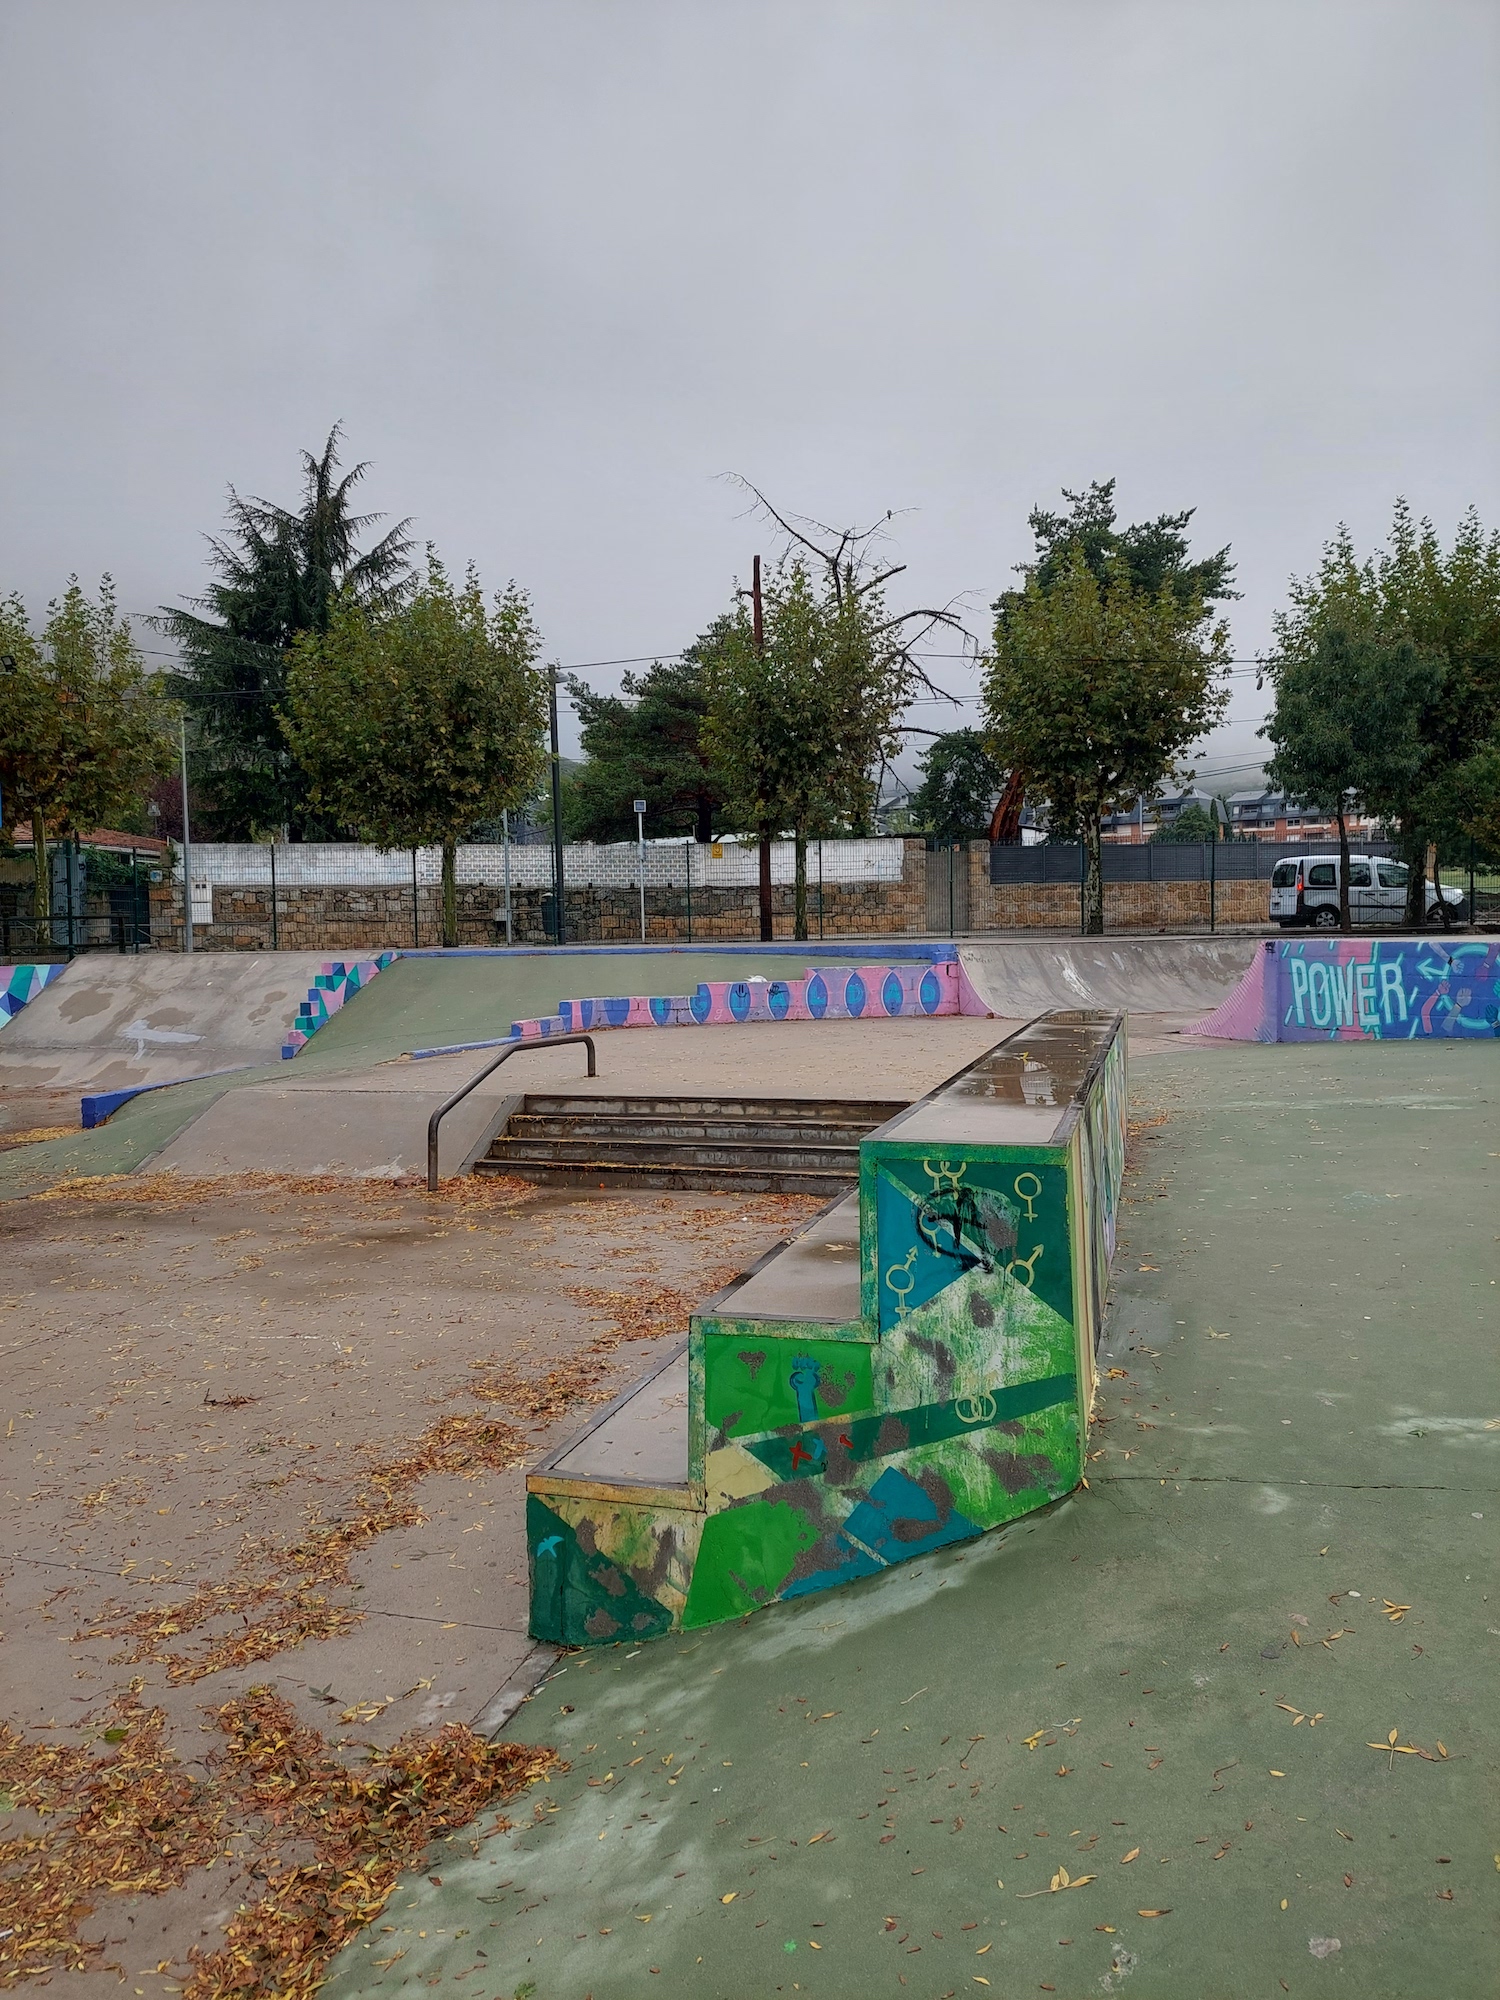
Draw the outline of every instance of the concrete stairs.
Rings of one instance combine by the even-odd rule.
[[[474,1168],[549,1184],[758,1193],[808,1193],[834,1198],[857,1184],[860,1138],[904,1108],[904,1103],[734,1097],[580,1096],[530,1094]]]

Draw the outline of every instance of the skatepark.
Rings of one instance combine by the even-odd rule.
[[[1244,938],[401,954],[370,973],[308,954],[78,959],[0,1025],[0,1213],[8,1228],[17,1426],[77,1475],[32,1504],[7,1575],[6,1622],[31,1670],[17,1716],[44,1726],[45,1588],[74,1591],[78,1674],[142,1673],[192,1755],[204,1707],[271,1679],[312,1728],[351,1714],[374,1743],[460,1719],[561,1760],[507,1809],[509,1831],[454,1831],[336,1960],[326,1991],[341,1998],[478,1979],[496,1993],[951,1990],[1320,1993],[1341,1979],[1415,1996],[1440,1950],[1447,1996],[1486,1993],[1487,1825],[1500,1739],[1480,1694],[1492,1645],[1496,1485],[1494,952],[1358,951]],[[1008,1077],[992,1225],[1025,1220],[1010,1183],[1077,1171],[1056,1148],[1071,1101],[1043,1047],[1043,1015],[1124,1020],[1131,1142],[1093,1323],[1082,1305],[1087,1244],[1015,1237],[963,1316],[980,1337],[952,1394],[963,1426],[1010,1426],[988,1514],[953,1442],[935,1515],[894,1511],[874,1465],[864,1506],[762,1575],[739,1549],[672,1595],[665,1561],[609,1535],[599,1508],[678,1506],[673,1479],[718,1477],[725,1520],[779,1522],[776,1453],[866,1449],[853,1409],[764,1402],[764,1432],[735,1415],[771,1376],[705,1378],[671,1361],[686,1337],[733,1368],[779,1336],[841,1385],[858,1341],[889,1342],[904,1317],[859,1323],[858,1268],[917,1277],[947,1187],[983,1181],[984,1138],[942,1107],[963,1076]],[[525,1442],[423,1482],[422,1516],[371,1541],[332,1598],[350,1610],[241,1659],[211,1621],[168,1643],[205,1667],[118,1667],[88,1629],[150,1545],[157,1598],[233,1571],[233,1536],[195,1554],[174,1527],[190,1470],[150,1476],[71,1439],[85,1408],[127,1406],[204,1465],[193,1506],[275,1539],[303,1401],[319,1403],[317,1507],[348,1519],[362,1450],[391,1449],[483,1389]],[[1071,1262],[1075,1290],[1036,1369],[1077,1398],[1072,1462],[1056,1415],[1000,1402],[984,1353],[1018,1353],[1007,1306],[1017,1258]],[[217,1946],[244,1873],[134,1900],[136,1967]],[[920,1169],[917,1236],[861,1246],[857,1185],[885,1146],[893,1187]],[[527,1539],[528,1492],[580,1539],[594,1594],[550,1615],[537,1592],[556,1524]],[[441,1121],[438,1194],[424,1184],[432,1114],[508,1046],[518,1050]],[[614,1630],[594,1614],[625,1601],[639,1623]],[[904,1421],[951,1405],[912,1389]],[[143,1993],[175,1990],[172,1972],[136,1975]],[[937,1121],[903,1151],[902,1118]]]

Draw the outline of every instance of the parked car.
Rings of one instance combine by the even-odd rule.
[[[1283,928],[1309,925],[1321,929],[1337,929],[1340,923],[1338,857],[1306,855],[1281,860],[1271,875],[1270,916]],[[1402,924],[1409,877],[1408,863],[1352,853],[1349,858],[1350,917],[1356,929]],[[1463,891],[1444,885],[1440,893],[1451,921],[1464,917]],[[1435,890],[1428,888],[1427,922],[1441,923],[1444,916]]]

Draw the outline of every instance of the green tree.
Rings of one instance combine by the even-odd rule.
[[[315,805],[356,836],[388,846],[442,845],[443,944],[457,944],[456,844],[475,827],[530,799],[545,764],[543,740],[548,708],[545,678],[534,668],[541,645],[527,597],[512,583],[488,608],[472,565],[458,591],[429,547],[425,577],[407,599],[393,608],[373,607],[349,592],[334,603],[326,632],[304,632],[293,645],[283,723]]]
[[[1426,847],[1454,829],[1449,811],[1458,772],[1500,732],[1500,532],[1486,531],[1472,508],[1460,520],[1451,545],[1445,549],[1430,520],[1416,520],[1405,502],[1398,500],[1387,546],[1361,562],[1347,529],[1341,526],[1325,547],[1317,570],[1290,585],[1288,607],[1275,617],[1276,648],[1268,665],[1274,676],[1285,662],[1312,654],[1325,628],[1339,627],[1392,645],[1406,639],[1424,656],[1435,656],[1444,666],[1441,680],[1419,709],[1418,734],[1425,751],[1422,784],[1409,798],[1397,824],[1402,851],[1410,864],[1406,923],[1416,927],[1426,912]]]
[[[994,801],[1004,777],[991,755],[983,735],[978,729],[968,728],[939,735],[918,761],[924,779],[911,797],[910,810],[912,824],[946,846],[981,839],[987,835]]]
[[[1200,843],[1215,842],[1219,836],[1219,828],[1212,813],[1203,806],[1193,803],[1183,808],[1174,818],[1160,822],[1151,836],[1152,841],[1158,843]]]
[[[736,475],[735,479],[784,540],[779,575],[786,580],[791,562],[809,563],[821,586],[809,596],[819,604],[822,639],[830,669],[838,671],[838,687],[826,696],[842,716],[831,732],[846,741],[848,756],[859,760],[834,773],[834,792],[811,808],[822,831],[843,813],[846,831],[864,835],[872,829],[881,775],[897,744],[896,718],[918,684],[937,694],[919,659],[920,640],[939,628],[958,639],[966,655],[974,644],[952,607],[918,607],[890,614],[885,606],[884,585],[905,571],[905,564],[883,564],[879,554],[892,513],[871,526],[837,529],[809,517],[781,514],[752,483]],[[760,859],[761,937],[771,937],[770,817],[756,820]],[[805,935],[806,831],[796,837],[798,936]],[[722,703],[716,717],[722,743],[744,736]],[[739,758],[742,811],[755,758]],[[717,677],[723,686],[732,683],[733,672],[723,664]],[[757,556],[753,600],[758,595],[760,560]],[[735,624],[736,643],[742,643],[746,626]]]
[[[1266,782],[1301,803],[1336,815],[1340,849],[1340,924],[1350,931],[1348,812],[1357,803],[1373,814],[1390,818],[1409,818],[1429,752],[1420,732],[1420,714],[1437,699],[1445,671],[1441,657],[1419,651],[1409,637],[1387,642],[1331,623],[1319,626],[1310,647],[1272,664],[1275,702],[1271,718],[1260,732],[1273,746]]]
[[[1041,562],[1028,568],[1024,590],[1007,592],[1000,600],[984,691],[991,750],[1000,766],[1024,773],[1029,796],[1046,802],[1050,828],[1075,833],[1085,847],[1084,928],[1090,934],[1103,933],[1101,821],[1106,813],[1128,809],[1176,766],[1185,750],[1220,718],[1228,701],[1227,687],[1218,677],[1229,656],[1228,631],[1200,596],[1183,594],[1168,577],[1151,590],[1136,586],[1124,556],[1108,555],[1097,572],[1078,543],[1066,566],[1041,579]]]
[[[1500,736],[1482,745],[1466,761],[1448,766],[1440,780],[1424,787],[1422,808],[1437,849],[1459,859],[1471,841],[1478,856],[1490,862],[1500,861]],[[1439,895],[1439,907],[1446,918],[1446,909]]]
[[[173,763],[176,728],[158,677],[149,675],[127,622],[119,617],[111,579],[106,574],[93,601],[72,576],[60,599],[52,600],[41,636],[35,634],[18,594],[0,602],[0,657],[15,663],[0,674],[0,785],[8,824],[29,819],[33,838],[34,916],[41,921],[50,915],[49,839],[94,829],[137,807],[150,782]]]
[[[677,661],[653,664],[645,673],[623,675],[621,696],[597,693],[575,677],[567,683],[579,719],[586,760],[573,776],[564,817],[573,838],[612,842],[636,837],[634,798],[646,798],[646,832],[651,836],[690,832],[699,843],[713,840],[715,815],[723,803],[723,789],[710,767],[701,739],[708,710],[707,673],[733,622],[726,616],[716,621]]]
[[[339,426],[334,426],[321,453],[303,452],[304,495],[297,509],[230,491],[228,534],[208,540],[213,579],[201,597],[162,612],[157,624],[179,642],[184,668],[171,682],[193,719],[197,771],[214,804],[210,820],[221,836],[244,838],[286,826],[294,839],[326,833],[280,725],[291,651],[300,634],[326,632],[336,601],[348,596],[372,611],[392,609],[410,587],[408,522],[401,522],[366,550],[359,539],[380,516],[351,512],[351,494],[368,467],[361,463],[339,478]]]
[[[757,648],[751,617],[742,601],[723,623],[721,640],[707,667],[709,710],[701,739],[725,790],[730,821],[757,833],[764,845],[776,830],[790,828],[795,842],[794,935],[807,938],[807,842],[811,835],[868,828],[873,811],[876,765],[896,752],[896,724],[910,696],[911,670],[905,650],[887,618],[879,582],[845,571],[838,588],[818,586],[804,557],[790,555],[771,571],[764,594],[764,642]]]
[[[1060,515],[1037,507],[1028,518],[1038,553],[1024,570],[1045,591],[1067,574],[1077,551],[1102,586],[1124,575],[1134,589],[1152,599],[1168,588],[1184,611],[1236,597],[1229,547],[1197,562],[1190,561],[1187,531],[1194,509],[1118,529],[1114,479],[1092,483],[1084,493],[1062,490],[1071,508]],[[1004,594],[992,608],[1001,614],[1008,600]]]

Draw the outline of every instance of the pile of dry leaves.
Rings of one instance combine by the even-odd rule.
[[[165,1740],[166,1714],[142,1704],[138,1682],[114,1703],[95,1747],[32,1743],[0,1724],[0,1787],[35,1826],[0,1845],[0,1987],[59,1969],[85,1970],[104,1949],[79,1934],[103,1894],[158,1893],[181,1883],[191,1868],[212,1866],[229,1841],[245,1836],[256,1847],[265,1893],[232,1919],[221,1948],[194,1961],[185,2000],[222,2000],[274,1993],[282,2000],[304,2000],[315,1992],[336,1952],[381,1911],[401,1872],[417,1863],[439,1831],[472,1822],[486,1807],[514,1796],[558,1763],[550,1749],[487,1743],[464,1725],[448,1725],[434,1737],[411,1736],[351,1767],[270,1688],[254,1688],[214,1712],[225,1742],[200,1781],[181,1768]]]

